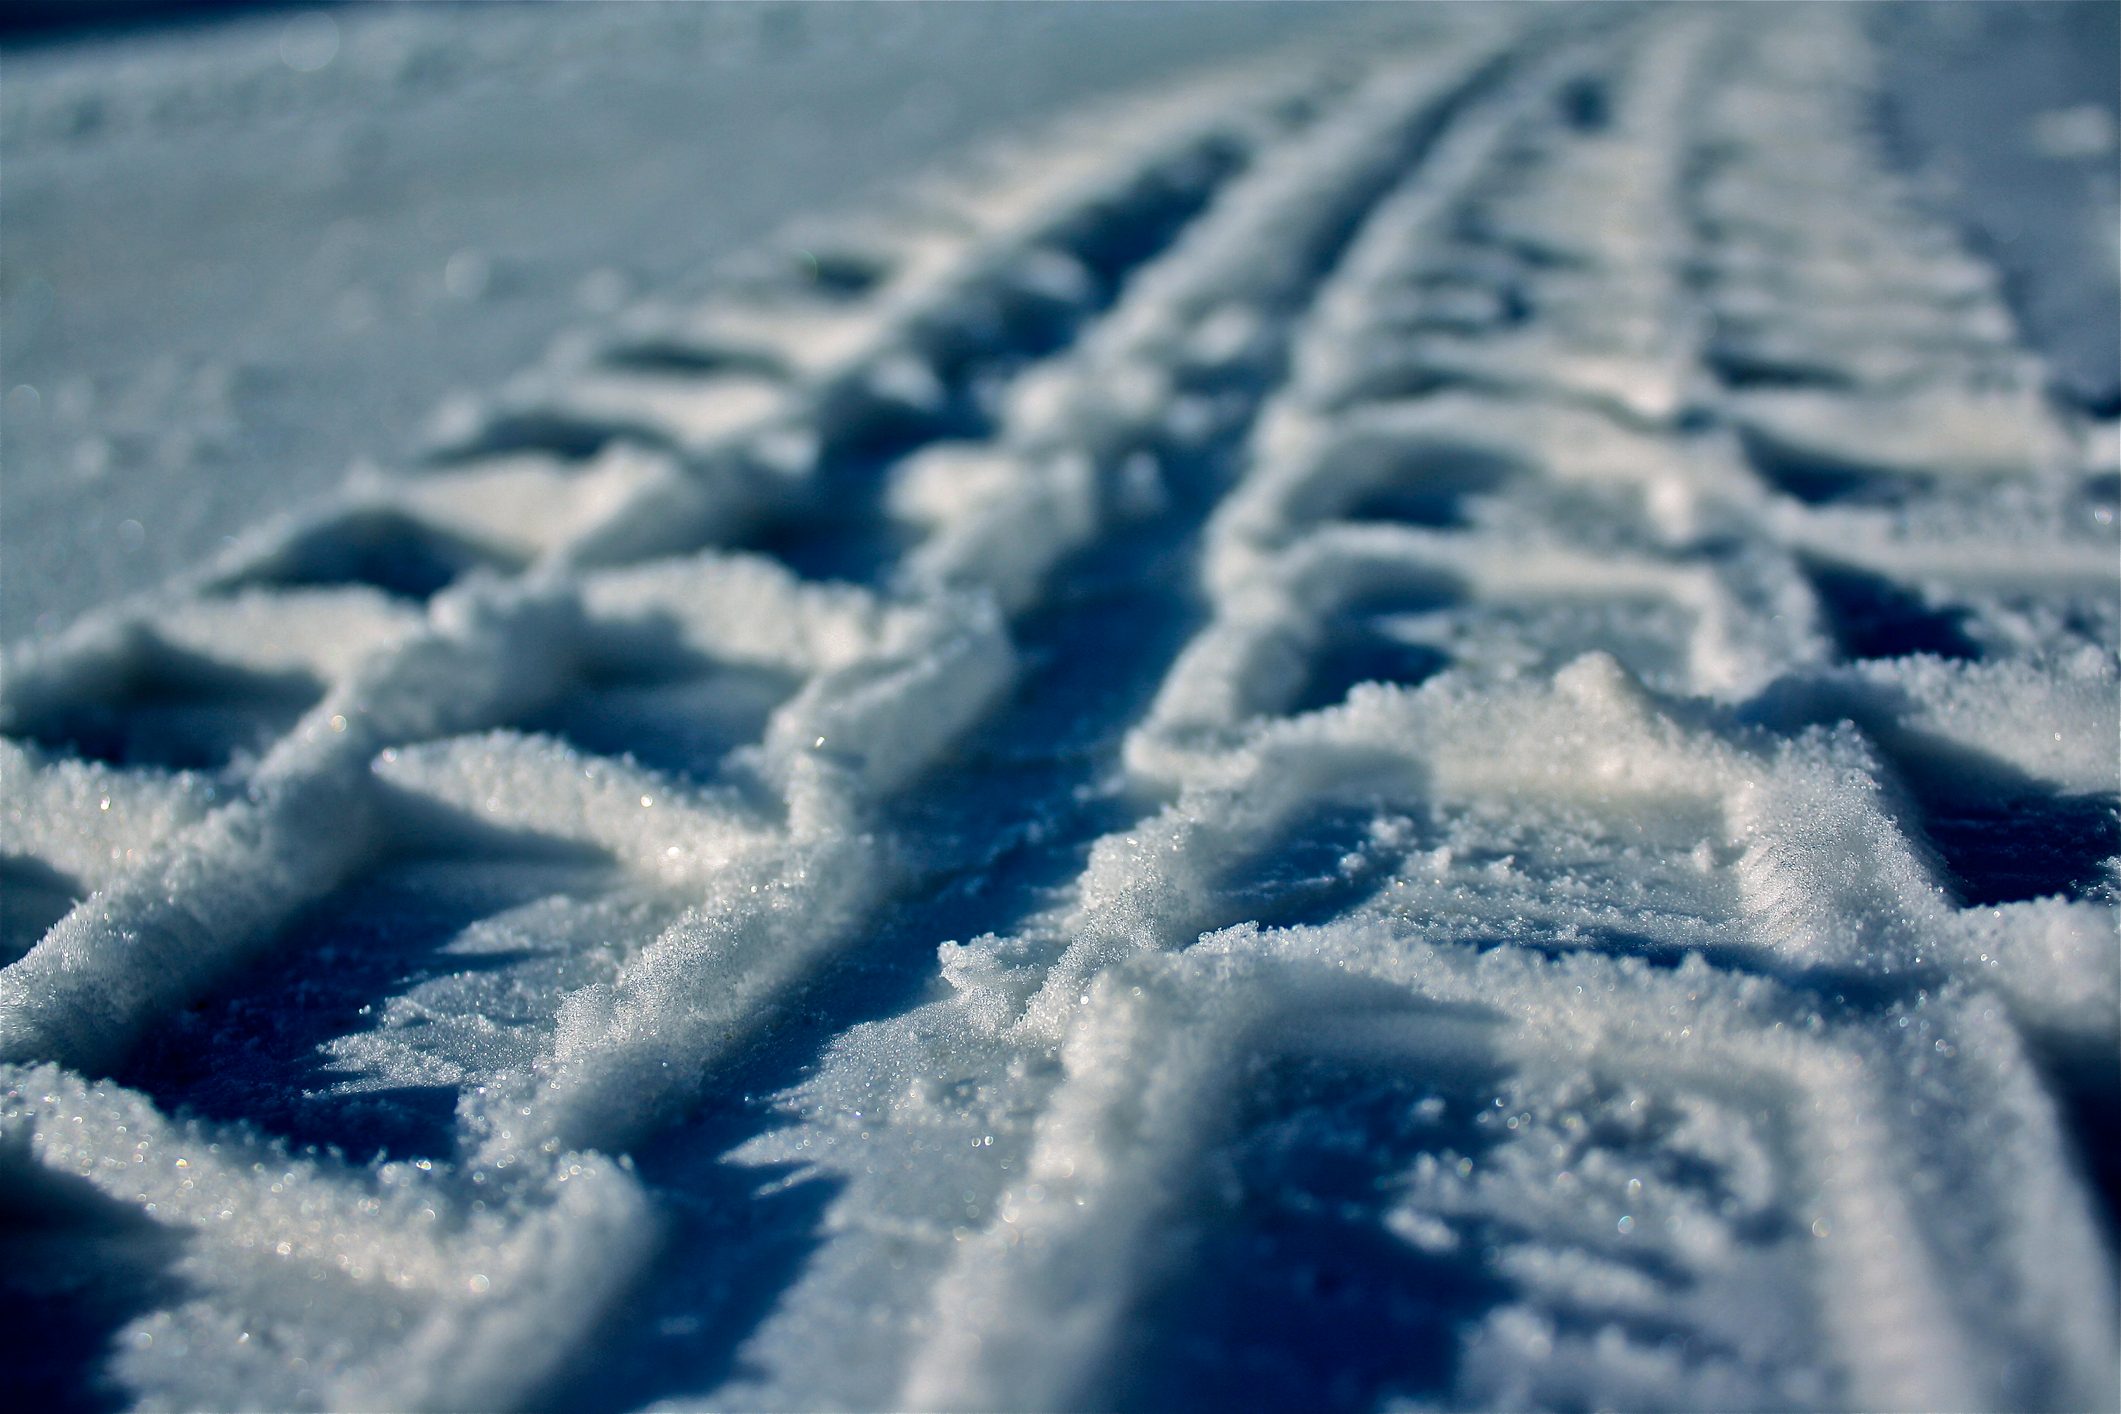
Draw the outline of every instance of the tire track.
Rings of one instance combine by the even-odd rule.
[[[181,1289],[125,1310],[106,1372],[144,1402],[416,1407],[705,1399],[754,1406],[1070,1407],[1255,1402],[1847,1407],[2090,1403],[2115,1368],[2113,1259],[2087,1186],[2114,1114],[2115,682],[2121,599],[2094,435],[2051,399],[1984,266],[1891,181],[1872,152],[1861,28],[1702,10],[1569,25],[1460,17],[1420,49],[1290,79],[1235,72],[1070,127],[869,225],[811,240],[804,270],[745,275],[701,303],[646,308],[451,419],[437,461],[267,530],[187,582],[12,657],[0,697],[9,787],[0,1175],[34,1207],[48,1171],[109,1231],[128,1213],[185,1235],[162,1267]],[[112,1284],[129,1262],[84,1239],[75,1249]]]
[[[527,1395],[598,1315],[596,1304],[555,1324],[558,1271],[507,1256],[524,1243],[569,1249],[569,1221],[611,1228],[595,1244],[631,1256],[602,1278],[623,1287],[652,1227],[636,1180],[575,1150],[585,1136],[615,1142],[654,1124],[875,901],[886,880],[867,800],[916,775],[1008,679],[1009,646],[991,612],[949,594],[896,605],[848,588],[802,585],[762,562],[714,557],[636,571],[569,574],[578,552],[496,558],[484,526],[438,523],[418,497],[367,487],[373,508],[325,512],[211,573],[167,629],[124,614],[28,658],[13,677],[16,730],[78,746],[74,700],[104,682],[156,714],[166,699],[258,696],[237,630],[259,631],[267,657],[322,626],[366,637],[372,650],[348,663],[294,653],[312,703],[288,735],[261,747],[246,737],[212,757],[241,795],[114,881],[8,972],[11,1050],[25,1058],[58,1055],[97,1069],[120,1057],[170,1001],[203,994],[276,938],[372,952],[374,942],[288,922],[306,906],[376,908],[374,888],[471,892],[479,932],[602,938],[582,963],[609,978],[573,989],[530,1056],[528,1106],[443,1063],[438,1073],[465,1091],[474,1162],[455,1174],[422,1161],[323,1181],[321,1207],[368,1205],[364,1190],[396,1183],[505,1197],[514,1227],[484,1230],[443,1263],[494,1267],[391,1317],[426,1358],[341,1371],[348,1383],[322,1399],[436,1404]],[[918,351],[853,357],[816,375],[793,417],[834,442],[866,436],[853,387],[873,388],[872,366],[936,353],[961,305],[1014,278],[1015,251],[1073,225],[1094,245],[1100,222],[1136,227],[1146,218],[1132,194],[1175,161],[1200,165],[1199,111],[1180,105],[1182,139],[1152,141],[1145,175],[1102,176],[1078,149],[1023,191],[979,194],[1002,234],[972,248],[969,277],[943,267],[899,276],[880,321]],[[726,759],[718,778],[687,783],[534,736],[469,734],[494,723],[566,728],[571,696],[592,693],[579,720],[601,730],[636,681],[653,697],[677,678],[690,695],[640,704],[649,733],[702,702],[733,703],[757,681],[764,739]],[[115,1101],[53,1083],[12,1091],[14,1123],[50,1164],[71,1162],[51,1127]],[[255,1299],[208,1263],[196,1275],[221,1297],[154,1317],[163,1331],[232,1320]],[[1321,177],[1266,202],[1311,201],[1380,160],[1358,144]],[[1381,115],[1358,109],[1333,121],[1356,130],[1428,103],[1429,86],[1396,81]],[[299,1256],[270,1210],[248,1215],[235,1246]],[[221,1029],[208,1023],[165,1036],[141,1080],[168,1082],[171,1060]],[[715,487],[719,451],[699,439],[685,449],[687,483]],[[219,1018],[281,1028],[288,1008],[247,1003]],[[308,1259],[354,1272],[349,1236],[337,1232]],[[608,1195],[578,1211],[563,1184],[586,1171]],[[708,899],[656,933],[672,887]],[[208,1178],[229,1214],[252,1205],[240,1180]],[[469,1048],[522,1057],[521,1040],[473,1035]],[[507,1012],[474,984],[465,1021]],[[541,868],[525,908],[501,876]],[[504,415],[476,455],[522,440]],[[551,444],[567,415],[542,413],[536,438]],[[431,994],[413,1006],[419,1024],[445,1020]],[[300,838],[321,817],[340,826],[322,841]],[[366,961],[345,979],[357,989],[379,981]],[[721,1011],[701,1011],[698,996],[727,987]],[[537,1361],[519,1346],[525,1325],[540,1332]],[[312,1338],[284,1329],[282,1357]],[[282,1395],[298,1404],[320,1396],[294,1383]],[[747,444],[787,445],[770,426]],[[658,459],[656,431],[632,464]],[[303,1028],[254,1040],[306,1042]],[[244,1091],[217,1099],[241,1114]]]

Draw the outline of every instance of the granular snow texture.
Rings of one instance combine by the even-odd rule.
[[[163,1408],[2096,1408],[2116,1390],[2115,1175],[2121,1034],[2121,444],[2095,359],[1961,223],[1987,198],[1909,175],[1908,150],[1951,139],[1896,92],[1992,11],[1516,7],[1262,13],[1181,65],[1187,12],[1146,11],[1138,81],[1055,80],[1067,109],[687,279],[584,278],[597,315],[510,377],[485,375],[552,297],[461,333],[361,324],[403,366],[360,375],[312,450],[365,430],[379,462],[201,514],[170,574],[123,599],[93,572],[18,607],[0,691],[0,1288],[18,1402]],[[674,31],[751,35],[733,84],[755,83],[791,24],[807,55],[877,33],[941,66],[978,49],[951,28],[1037,24],[1085,70],[1101,13],[721,10],[503,16],[474,43],[462,15],[286,20],[237,105],[317,136],[291,72],[365,86],[455,52],[504,113],[535,110],[525,76],[667,66]],[[10,472],[8,550],[73,513],[64,475],[122,476],[117,433],[59,458],[60,421],[114,417],[57,386],[8,395],[31,472]],[[40,147],[227,116],[121,101],[56,65],[9,101],[34,249]],[[2027,150],[2113,166],[2111,91],[2033,113]],[[522,272],[469,245],[423,276],[471,310]],[[268,345],[306,297],[266,231],[250,272]],[[636,215],[667,209],[695,134],[644,148]],[[136,53],[147,95],[188,95],[174,41]],[[239,404],[245,355],[170,385]],[[284,368],[314,378],[337,356],[296,338]],[[190,496],[209,473],[180,457],[156,497]],[[219,457],[264,459],[227,408]],[[622,241],[627,215],[552,240]],[[415,388],[440,410],[396,425]]]

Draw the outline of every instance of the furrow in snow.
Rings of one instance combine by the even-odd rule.
[[[1473,1404],[2069,1403],[2111,1379],[2113,1277],[2051,1087],[2114,1042],[2113,793],[2112,517],[2087,514],[2075,432],[2045,405],[1981,270],[1936,229],[1869,199],[1860,32],[1691,16],[1651,23],[1633,61],[1585,63],[1556,110],[1460,117],[1328,283],[1205,542],[1210,621],[1181,654],[1126,753],[1130,771],[1173,803],[1099,840],[1076,883],[1007,933],[944,946],[955,997],[856,1032],[787,1098],[804,1120],[745,1152],[843,1179],[833,1252],[747,1348],[773,1372],[736,1388],[746,1398],[848,1397],[848,1384],[796,1371],[791,1352],[841,1338],[906,1371],[897,1400],[941,1407],[1033,1406],[1414,1393]],[[1881,290],[1880,344],[1928,310],[1959,335],[1917,369],[1885,356],[1815,398],[1738,369],[1733,286],[1774,282],[1748,316],[1764,347],[1866,349],[1801,327],[1843,287]],[[1489,979],[1387,1020],[1348,975],[1408,973],[1440,958]],[[1341,1322],[1371,1320],[1403,1360],[1274,1323],[1321,1299],[1326,1272],[1350,1284]],[[845,1317],[878,1299],[884,1267],[934,1283],[930,1313],[857,1334]],[[1995,1333],[1989,1313],[2067,1309],[2091,1318]],[[1509,973],[1548,997],[1511,1030]],[[1792,180],[1820,189],[1800,220],[1774,209]],[[1389,1156],[1362,1185],[1332,1178],[1353,1154]],[[871,1175],[935,1162],[933,1193]],[[1986,1195],[1940,1212],[1939,1173]],[[1747,207],[1771,240],[1702,213]],[[1317,975],[1255,963],[1289,951],[1316,961]]]

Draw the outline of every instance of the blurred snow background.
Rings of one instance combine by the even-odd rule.
[[[266,11],[156,27],[15,31],[0,47],[0,384],[6,389],[0,443],[0,638],[52,631],[94,605],[156,584],[252,523],[337,485],[357,458],[389,464],[410,454],[449,393],[490,386],[535,359],[555,334],[650,289],[667,290],[799,216],[854,209],[952,152],[1038,122],[1083,100],[1329,26],[1390,20],[1384,12],[1346,6],[613,4],[411,4]]]
[[[853,208],[948,154],[1091,97],[1311,31],[1391,20],[1386,8],[1331,5],[401,4],[223,13],[185,22],[186,6],[0,7],[0,451],[0,641],[58,628],[92,606],[157,583],[263,516],[335,486],[357,458],[389,463],[412,452],[440,401],[530,363],[554,333],[765,239],[794,216]],[[2068,391],[2108,411],[2121,396],[2120,5],[2064,2],[1874,6],[1891,90],[1881,118],[1934,197],[1964,220],[2014,282],[2014,300]]]
[[[2048,355],[2062,390],[2112,416],[2121,411],[2121,146],[2121,4],[2050,3],[1908,4],[1876,7],[1888,94],[1884,119],[1888,132],[1936,201],[1957,217],[1984,253],[2005,272],[2014,305],[2033,342]]]

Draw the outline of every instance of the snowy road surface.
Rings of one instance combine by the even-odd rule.
[[[1884,13],[1852,7],[1443,8],[1336,15],[1362,38],[1266,12],[1217,54],[1143,56],[1154,81],[1056,83],[1052,116],[687,283],[672,269],[589,281],[601,312],[527,369],[485,375],[522,324],[402,336],[412,368],[344,417],[378,425],[443,370],[469,389],[411,428],[371,425],[382,467],[315,479],[194,543],[155,589],[60,617],[12,647],[0,691],[6,837],[0,844],[0,1260],[11,1382],[38,1402],[220,1408],[2096,1408],[2115,1392],[2121,451],[2098,360],[1981,251],[1979,193],[1958,206],[1894,164],[1939,129],[1881,130]],[[2051,150],[2112,153],[2092,103],[2042,112]],[[434,277],[484,296],[509,263],[466,244]]]

